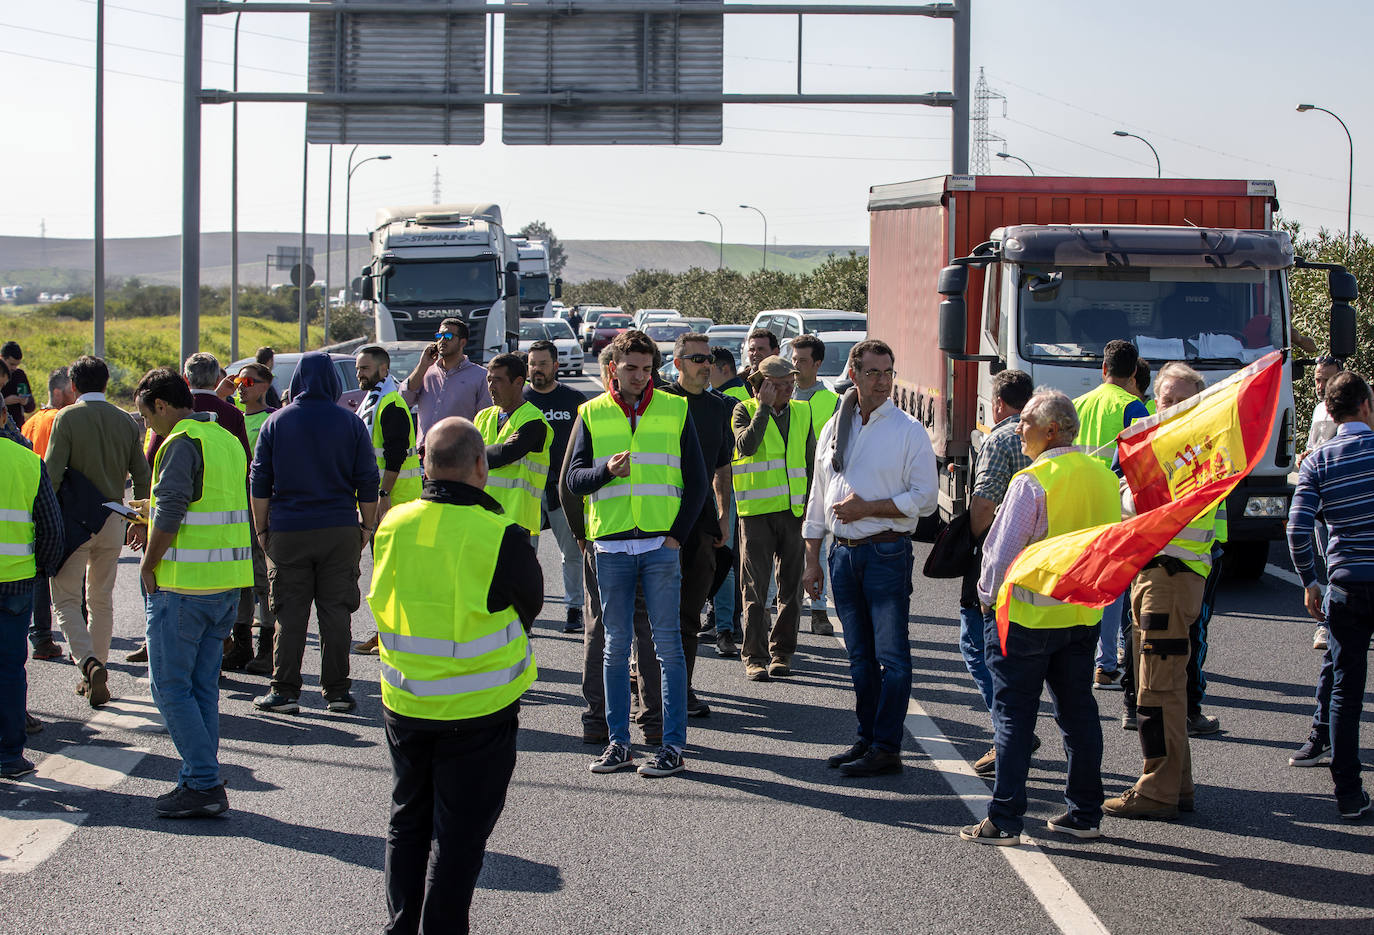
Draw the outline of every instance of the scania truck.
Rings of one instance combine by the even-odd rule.
[[[1285,375],[1269,450],[1227,502],[1231,525],[1226,565],[1241,578],[1262,574],[1271,540],[1282,538],[1292,492],[1287,475],[1296,468],[1293,381],[1311,361],[1295,348],[1287,277],[1296,266],[1326,269],[1333,306],[1330,346],[1338,357],[1354,350],[1355,278],[1341,267],[1297,261],[1288,233],[1274,229],[1275,187],[1271,181],[946,176],[870,188],[869,335],[891,343],[896,354],[895,403],[926,425],[939,460],[940,512],[946,519],[965,509],[977,451],[992,426],[992,379],[1005,368],[1027,371],[1035,385],[1053,385],[1075,398],[1100,383],[1104,346],[1111,339],[1131,340],[1154,369],[1171,360],[1184,360],[1214,383],[1276,348],[1284,353]]]
[[[551,267],[548,247],[545,241],[514,237],[513,241],[518,251],[520,312],[522,318],[554,317],[552,308],[554,299],[561,298],[562,290],[562,279],[551,278]]]
[[[371,234],[372,260],[363,271],[363,298],[373,301],[377,341],[433,340],[439,322],[448,317],[462,318],[469,325],[468,357],[481,364],[517,346],[519,326],[518,252],[514,241],[503,230],[499,205],[493,204],[381,207]]]

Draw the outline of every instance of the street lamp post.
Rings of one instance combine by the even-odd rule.
[[[1159,155],[1154,146],[1147,140],[1143,137],[1123,130],[1114,130],[1113,135],[1120,137],[1125,137],[1134,138],[1139,140],[1149,147],[1156,161],[1157,173],[1157,177],[1162,178],[1162,168]]]
[[[231,253],[230,326],[231,360],[237,360],[239,355],[238,288],[239,263],[238,258],[238,104],[236,100],[231,105]],[[233,39],[233,65],[232,90],[238,92],[239,36],[242,11],[235,12]]]
[[[383,161],[392,159],[391,155],[379,155],[365,159],[354,166],[352,161],[354,154],[360,144],[356,144],[350,152],[348,160],[345,197],[345,273],[346,291],[351,303],[354,298],[351,283],[353,278],[350,263],[350,232],[349,224],[351,204],[351,177],[356,170],[368,162],[376,160]]]
[[[1006,152],[997,152],[996,156],[1004,160],[1014,160],[1021,163],[1032,175],[1036,174],[1032,166],[1027,161],[1020,157]]]
[[[718,263],[718,269],[723,268],[723,223],[719,217],[709,212],[699,210],[697,214],[711,217],[716,220],[720,229],[720,243]]]
[[[1305,112],[1315,110],[1327,113],[1339,122],[1346,134],[1349,148],[1348,190],[1347,201],[1347,255],[1350,251],[1353,230],[1352,223],[1353,195],[1353,141],[1348,127],[1342,119],[1333,112],[1325,108],[1309,104],[1301,104],[1296,107],[1298,112]]]
[[[767,220],[766,216],[762,210],[754,206],[745,204],[738,205],[743,209],[755,210],[763,220],[764,237],[763,238],[763,254],[762,269],[766,272],[767,251],[768,247]]]

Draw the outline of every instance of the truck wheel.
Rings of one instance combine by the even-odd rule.
[[[1266,540],[1259,541],[1231,541],[1226,543],[1224,554],[1224,575],[1228,578],[1236,580],[1256,580],[1262,576],[1268,561],[1270,543]]]

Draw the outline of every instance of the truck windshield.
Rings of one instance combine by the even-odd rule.
[[[521,275],[519,279],[519,301],[524,304],[540,304],[547,303],[551,297],[550,293],[549,278],[547,274],[539,273],[535,274]]]
[[[1152,361],[1250,362],[1287,343],[1281,271],[1244,269],[1131,268],[1069,268],[1024,268],[1018,289],[1021,351],[1025,358],[1060,362],[1083,361],[1098,365],[1107,342],[1116,338],[1134,342],[1144,359]]]
[[[381,302],[391,306],[479,304],[491,304],[499,298],[495,261],[489,257],[464,260],[418,262],[394,261],[389,264],[390,274],[382,278]]]

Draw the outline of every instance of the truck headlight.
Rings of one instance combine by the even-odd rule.
[[[1247,500],[1243,515],[1248,518],[1285,518],[1288,513],[1288,498],[1284,496],[1251,496]]]

